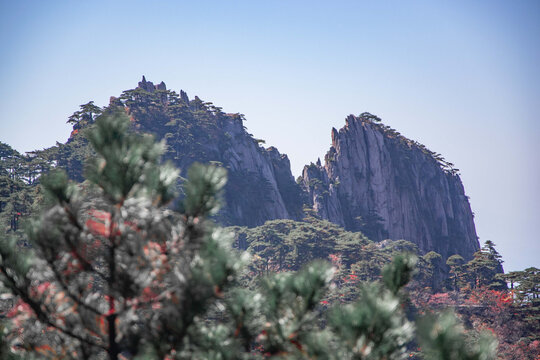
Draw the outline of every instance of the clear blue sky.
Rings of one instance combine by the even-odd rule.
[[[290,156],[294,175],[299,175],[303,165],[324,156],[330,144],[330,129],[343,127],[345,115],[370,111],[406,136],[424,143],[460,168],[466,191],[470,197],[481,242],[492,239],[505,259],[506,271],[540,265],[540,239],[537,232],[540,221],[539,119],[540,91],[540,1],[533,1],[299,1],[14,1],[0,0],[0,140],[24,152],[66,141],[71,128],[64,121],[83,103],[94,99],[98,105],[107,105],[109,96],[134,87],[143,74],[153,82],[165,81],[170,89],[183,90],[223,107],[224,111],[245,113],[249,131]]]

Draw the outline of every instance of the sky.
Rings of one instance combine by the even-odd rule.
[[[15,1],[0,0],[0,140],[22,152],[45,148],[67,140],[71,129],[66,120],[79,106],[91,100],[104,107],[110,98],[135,87],[143,75],[155,84],[164,81],[171,90],[183,90],[223,108],[225,112],[246,114],[248,131],[289,156],[294,176],[300,175],[303,166],[324,157],[331,143],[331,127],[342,128],[346,115],[370,112],[382,118],[384,123],[442,155],[458,168],[473,210],[480,242],[493,240],[505,261],[506,272],[540,265],[540,239],[537,231],[540,220],[540,152],[538,108],[540,101],[540,1],[460,1],[194,1]]]

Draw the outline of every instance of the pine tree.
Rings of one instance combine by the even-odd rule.
[[[68,119],[67,123],[74,125],[74,129],[76,130],[86,125],[93,123],[96,117],[100,115],[102,111],[102,109],[94,104],[94,101],[91,101],[85,104],[80,105],[80,110],[72,114]]]
[[[220,203],[215,196],[225,184],[225,170],[214,167],[195,166],[190,170],[181,213],[174,212],[166,206],[175,196],[177,171],[168,165],[160,166],[158,162],[164,144],[155,144],[151,136],[139,136],[129,131],[129,119],[122,111],[113,111],[97,121],[95,130],[90,134],[90,140],[99,156],[88,168],[88,181],[80,187],[70,183],[63,172],[55,171],[41,181],[54,203],[40,218],[31,224],[29,235],[33,248],[25,252],[19,250],[12,239],[3,239],[0,250],[2,260],[0,267],[3,282],[19,299],[12,316],[22,332],[15,342],[28,351],[45,352],[52,356],[87,359],[106,354],[111,359],[117,359],[119,355],[133,356],[147,347],[162,357],[183,344],[189,336],[188,329],[199,315],[203,315],[209,300],[219,297],[241,264],[236,257],[229,255],[229,236],[213,226],[206,218],[217,211]]]
[[[532,267],[521,271],[510,273],[511,281],[517,282],[518,284],[515,288],[516,308],[517,314],[526,326],[526,336],[530,341],[540,340],[540,269]]]
[[[427,263],[427,274],[426,278],[429,279],[431,287],[434,291],[438,291],[442,282],[442,279],[444,279],[444,274],[442,270],[442,256],[436,252],[431,251],[423,256],[423,260]]]
[[[502,257],[495,248],[495,244],[491,241],[487,240],[482,248],[474,254],[474,258],[466,264],[465,268],[469,274],[471,284],[472,288],[486,286],[492,289],[499,290],[506,290],[506,283],[496,276],[503,273],[502,262]]]
[[[446,262],[450,269],[450,276],[449,281],[451,282],[450,287],[451,288],[458,291],[466,284],[464,266],[465,260],[459,255],[456,254],[449,257]]]

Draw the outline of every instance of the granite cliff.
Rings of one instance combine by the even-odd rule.
[[[394,239],[404,239],[416,243],[422,252],[436,251],[445,257],[458,253],[468,260],[479,247],[472,212],[458,172],[438,154],[433,153],[420,144],[405,138],[394,130],[380,123],[380,119],[368,113],[356,117],[351,115],[346,118],[346,124],[341,130],[332,129],[332,145],[325,157],[324,166],[320,161],[305,167],[302,176],[302,184],[309,197],[311,206],[322,218],[343,226],[349,230],[361,230],[373,240]]]

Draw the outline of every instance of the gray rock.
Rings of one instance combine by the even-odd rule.
[[[162,81],[159,85],[155,85],[151,82],[146,80],[145,76],[143,74],[142,81],[138,83],[138,87],[148,92],[153,92],[156,90],[166,90],[166,84]]]
[[[455,170],[445,169],[429,150],[377,122],[366,113],[359,117],[347,116],[345,127],[339,130],[332,129],[332,146],[326,156],[324,167],[318,162],[304,168],[302,181],[314,210],[323,218],[352,230],[362,230],[374,240],[380,241],[386,238],[395,240],[404,239],[417,244],[422,252],[436,251],[445,258],[456,253],[470,260],[474,252],[479,249],[479,245],[470,205],[459,176]]]
[[[186,92],[182,90],[180,90],[180,97],[185,104],[189,104],[189,98]]]

